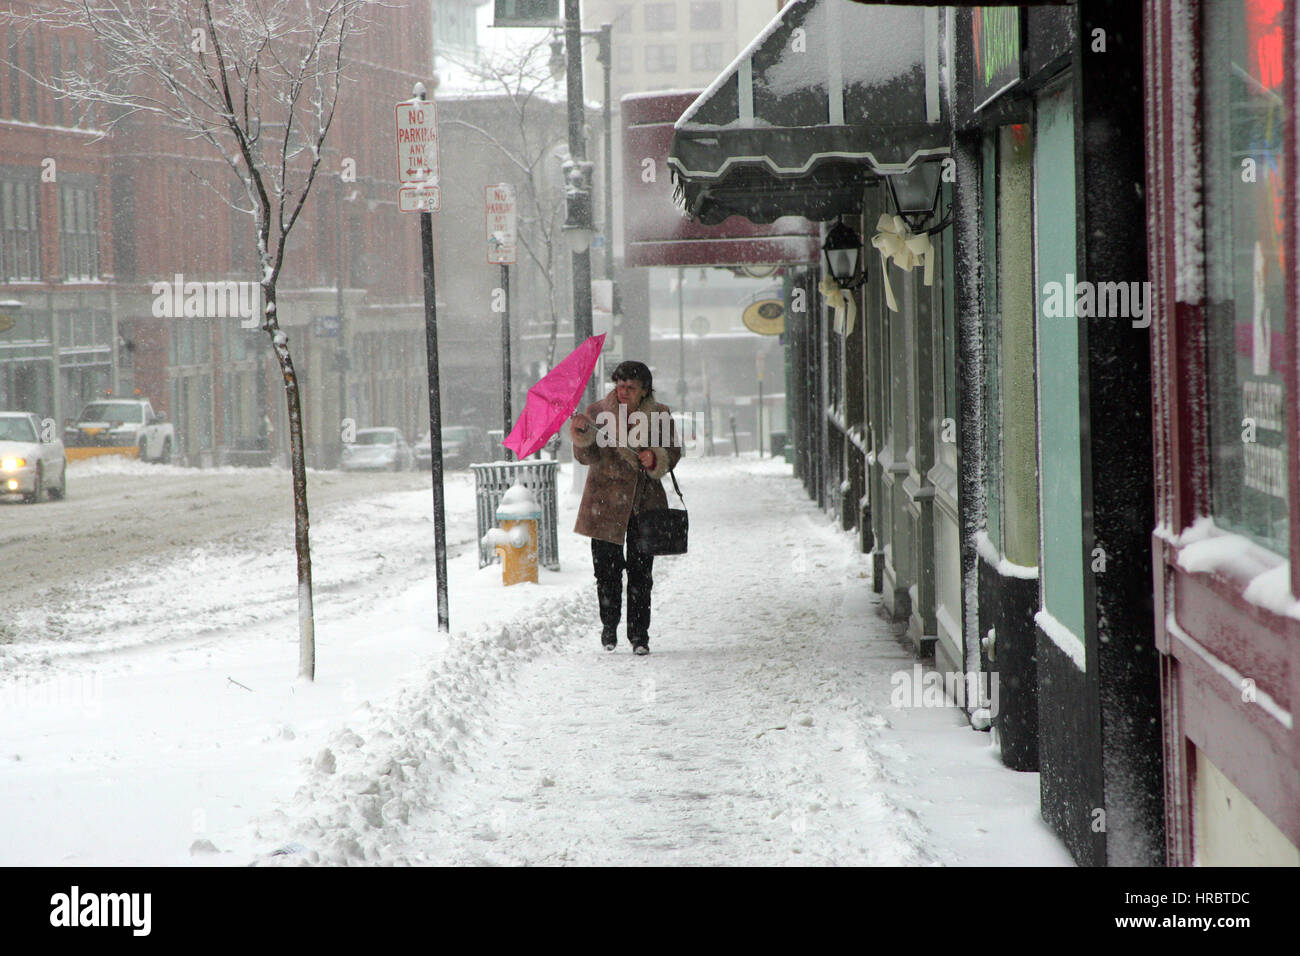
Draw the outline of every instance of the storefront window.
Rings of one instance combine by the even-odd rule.
[[[1290,211],[1285,207],[1284,147],[1289,123],[1283,95],[1294,65],[1285,55],[1283,4],[1275,0],[1229,0],[1205,6],[1205,93],[1207,328],[1213,512],[1218,525],[1249,536],[1283,556],[1287,554],[1289,529],[1286,411],[1288,399],[1282,373],[1289,352],[1284,270],[1286,228]]]
[[[998,129],[997,232],[997,294],[999,321],[996,360],[998,366],[1000,407],[999,427],[1003,553],[1014,563],[1030,567],[1038,567],[1038,455],[1036,375],[1034,359],[1033,198],[1032,162],[1034,153],[1033,130],[1028,124],[1015,124]]]

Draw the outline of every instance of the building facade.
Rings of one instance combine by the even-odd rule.
[[[1039,773],[1042,814],[1082,865],[1297,863],[1296,665],[1297,467],[1295,216],[1297,4],[1232,0],[1134,5],[1106,0],[936,9],[916,2],[858,6],[846,0],[794,0],[677,123],[672,152],[687,211],[707,223],[733,212],[763,223],[782,213],[851,226],[860,238],[865,283],[845,291],[820,268],[787,268],[789,397],[797,476],[873,557],[880,609],[914,649],[971,691],[958,699],[976,728],[992,728],[1007,766]],[[921,36],[909,75],[917,86],[872,97],[888,80],[869,44],[885,34],[898,54]],[[854,39],[774,95],[797,31],[830,52],[839,34]],[[909,183],[927,164],[933,205],[908,199]],[[941,141],[921,142],[907,106],[943,130]],[[853,300],[856,322],[846,321],[841,294]]]
[[[142,394],[176,424],[179,460],[196,465],[287,456],[288,435],[279,374],[263,332],[243,330],[243,318],[158,317],[159,284],[258,281],[252,218],[233,209],[243,190],[222,161],[153,118],[134,116],[105,129],[103,114],[54,96],[26,75],[52,76],[99,56],[91,41],[59,31],[21,32],[10,22],[0,24],[0,298],[15,324],[0,333],[0,406],[28,410],[59,422],[75,415],[86,400],[106,394]],[[345,83],[316,182],[289,242],[280,287],[279,317],[300,373],[309,464],[321,466],[337,460],[341,423],[399,426],[413,435],[428,415],[416,217],[398,214],[390,113],[363,104],[404,100],[431,63],[427,6],[413,13],[390,9],[372,11],[368,32],[352,41],[351,82]]]
[[[1300,743],[1294,717],[1300,683],[1300,480],[1300,405],[1297,401],[1297,344],[1300,340],[1300,285],[1297,281],[1297,52],[1300,48],[1300,4],[1254,0],[1184,0],[1143,5],[1150,280],[1155,301],[1151,329],[1156,517],[1150,538],[1161,685],[1168,860],[1177,865],[1300,865]]]

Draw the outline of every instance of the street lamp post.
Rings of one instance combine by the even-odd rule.
[[[592,235],[592,218],[590,176],[590,164],[587,160],[586,149],[580,9],[580,0],[564,0],[569,161],[566,165],[566,211],[565,228],[572,256],[574,347],[592,335],[592,308],[590,243]],[[589,382],[586,390],[588,403],[595,400],[594,383]]]
[[[684,412],[687,389],[685,366],[684,331],[684,268],[678,267],[678,302],[679,324],[679,378],[677,386],[679,409]]]
[[[597,35],[599,43],[598,60],[603,66],[603,86],[604,164],[605,168],[604,185],[604,206],[605,268],[606,278],[614,282],[613,210],[612,120],[611,80],[612,58],[612,24],[603,23]],[[613,313],[618,313],[617,288],[615,283]]]
[[[336,218],[334,239],[336,255],[336,311],[338,330],[338,337],[335,349],[334,361],[338,376],[339,427],[342,428],[342,420],[348,418],[347,405],[347,382],[348,359],[345,347],[345,335],[343,326],[344,312],[344,263],[343,242],[344,234],[341,208],[342,194],[346,187],[343,173],[338,173],[338,188],[335,195],[335,208]],[[356,200],[355,191],[348,201]],[[340,445],[340,460],[343,450]]]
[[[604,184],[604,273],[612,285],[611,317],[622,315],[620,296],[614,272],[613,219],[612,93],[611,84],[612,60],[612,23],[603,23],[599,30],[581,30],[578,0],[565,0],[565,24],[563,41],[557,37],[552,43],[552,71],[555,76],[561,68],[566,72],[568,111],[570,166],[566,166],[566,231],[574,257],[574,344],[579,344],[593,333],[590,286],[591,272],[590,245],[594,232],[592,211],[591,164],[587,162],[584,130],[585,116],[580,38],[595,38],[598,42],[597,60],[603,67]],[[588,400],[594,400],[594,391],[589,387]]]
[[[705,438],[709,456],[714,455],[713,428],[711,400],[711,382],[707,354],[704,341],[710,329],[710,324],[706,315],[697,315],[693,320],[693,328],[700,360],[700,378],[705,391],[704,402]]]

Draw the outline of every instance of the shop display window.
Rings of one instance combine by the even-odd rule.
[[[1277,0],[1225,0],[1204,7],[1206,328],[1212,507],[1217,526],[1245,535],[1285,558],[1289,547],[1288,461],[1291,454],[1286,424],[1287,394],[1284,371],[1290,336],[1285,290],[1285,243],[1291,212],[1285,204],[1286,175],[1284,147],[1293,118],[1287,114],[1284,94],[1296,65],[1284,54],[1283,4]]]

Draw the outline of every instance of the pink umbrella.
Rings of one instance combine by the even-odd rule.
[[[600,354],[605,337],[604,333],[588,338],[529,389],[525,406],[509,435],[501,444],[514,451],[521,460],[536,452],[558,431],[573,413],[582,397]]]

